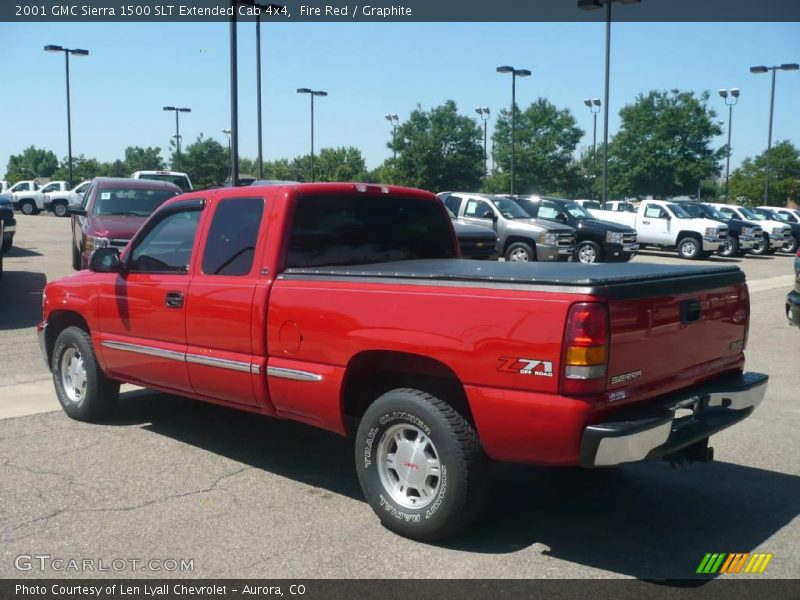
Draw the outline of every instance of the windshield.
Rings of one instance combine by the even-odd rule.
[[[518,205],[513,199],[505,198],[493,198],[491,201],[504,217],[508,219],[526,219],[531,218],[529,214]]]
[[[684,208],[677,204],[672,203],[666,205],[676,217],[682,219],[686,219],[693,218]]]
[[[117,215],[147,217],[157,208],[167,200],[178,194],[170,190],[130,189],[115,189],[107,188],[98,191],[92,211],[92,215]]]
[[[569,214],[576,219],[580,220],[589,219],[595,219],[583,206],[573,202],[564,203],[564,207]]]
[[[182,175],[162,174],[155,174],[141,174],[139,178],[149,180],[164,181],[178,186],[185,192],[192,191],[187,178],[188,177]]]
[[[752,220],[762,221],[767,219],[766,217],[760,214],[754,212],[745,207],[739,207],[740,213],[746,218]]]
[[[720,212],[716,207],[709,205],[702,205],[702,207],[705,212],[710,218],[717,219],[726,219],[727,217]]]
[[[706,216],[702,207],[696,204],[686,204],[682,206],[683,210],[687,213],[694,218],[702,218]]]

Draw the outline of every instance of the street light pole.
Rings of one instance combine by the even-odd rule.
[[[181,138],[179,130],[179,112],[191,112],[191,108],[183,107],[166,106],[162,108],[165,111],[174,111],[175,115],[175,120],[176,132],[175,136],[176,144],[176,159],[173,163],[173,169],[177,170],[180,160],[181,147],[180,142]]]
[[[476,107],[475,110],[479,115],[483,123],[483,128],[484,138],[483,142],[484,158],[484,164],[485,173],[488,174],[488,160],[487,145],[488,121],[490,114],[490,109],[487,107]]]
[[[396,138],[397,125],[399,122],[399,118],[397,114],[393,113],[385,114],[385,119],[391,123],[392,129],[393,153],[393,157],[396,161],[397,155],[397,151],[395,146]]]
[[[512,95],[511,118],[511,148],[510,173],[511,177],[510,184],[510,194],[514,194],[515,174],[515,115],[516,111],[515,88],[516,77],[526,77],[531,75],[531,71],[526,69],[516,69],[508,65],[497,67],[496,71],[500,73],[511,73],[512,77]]]
[[[596,176],[596,147],[597,125],[597,114],[599,113],[601,102],[599,98],[584,99],[584,104],[589,107],[590,111],[593,116],[593,132],[592,173],[592,198],[594,195],[594,183]],[[594,110],[596,106],[598,110]]]
[[[582,9],[587,10],[593,10],[601,8],[605,5],[606,36],[605,45],[605,79],[604,102],[604,126],[603,139],[604,149],[603,172],[603,186],[602,205],[603,209],[608,199],[608,139],[610,72],[610,49],[611,27],[611,4],[616,1],[625,4],[639,3],[642,0],[577,0],[577,6]]]
[[[314,96],[327,96],[327,92],[320,90],[313,90],[309,88],[298,88],[297,93],[310,95],[310,100],[311,132],[311,182],[315,182],[314,161]]]
[[[766,159],[766,168],[764,188],[764,205],[769,205],[768,199],[770,171],[771,146],[775,90],[776,74],[776,70],[793,71],[800,69],[800,65],[796,63],[786,63],[770,67],[762,66],[755,66],[750,68],[750,73],[766,73],[768,70],[772,72],[771,91],[768,134],[768,145]]]
[[[727,135],[726,156],[725,190],[725,198],[727,203],[729,200],[729,173],[731,150],[732,118],[732,114],[733,106],[737,104],[740,94],[740,90],[737,88],[731,88],[730,91],[731,102],[728,101],[729,93],[728,89],[720,89],[719,94],[725,104],[729,109],[729,118]]]
[[[67,109],[68,145],[68,163],[69,179],[68,184],[71,189],[73,186],[73,165],[71,143],[71,106],[69,57],[71,53],[77,56],[87,56],[90,51],[82,49],[70,49],[55,45],[45,45],[44,50],[50,52],[64,52],[65,58],[66,91]]]

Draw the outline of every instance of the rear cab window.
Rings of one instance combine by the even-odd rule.
[[[217,206],[210,227],[205,246],[202,263],[202,273],[206,275],[239,276],[248,275],[252,269],[258,236],[265,204],[263,198],[232,198],[221,200]]]
[[[418,198],[385,196],[377,197],[353,194],[336,195],[315,195],[299,197],[291,226],[286,262],[286,268],[367,264],[406,260],[423,259],[456,258],[456,248],[452,235],[449,220],[439,202]]]

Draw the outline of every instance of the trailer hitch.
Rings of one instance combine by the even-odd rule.
[[[714,457],[714,451],[713,447],[709,447],[709,438],[703,438],[703,439],[679,450],[675,452],[668,454],[663,457],[674,468],[693,462],[699,462],[708,463],[713,461]]]

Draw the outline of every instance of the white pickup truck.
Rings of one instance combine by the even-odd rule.
[[[90,179],[79,184],[70,190],[44,194],[44,209],[54,213],[57,217],[64,217],[69,216],[69,206],[79,207],[82,203],[84,193],[88,188],[91,181]]]
[[[64,191],[68,191],[68,185],[66,181],[52,181],[41,187],[34,181],[20,181],[8,190],[13,194],[14,199],[13,201],[14,207],[24,214],[29,215],[36,215],[44,209],[45,194]]]
[[[651,246],[662,248],[676,249],[680,257],[687,259],[696,259],[711,255],[727,242],[728,230],[727,225],[713,220],[702,218],[693,218],[677,203],[660,200],[644,200],[635,213],[594,209],[589,209],[590,213],[599,219],[627,225],[636,229],[640,246]]]
[[[773,254],[791,242],[792,232],[791,226],[786,223],[769,219],[763,215],[754,212],[746,207],[735,205],[716,203],[710,203],[728,218],[735,218],[748,221],[762,228],[764,237],[763,244],[759,244],[752,252],[757,255]]]

